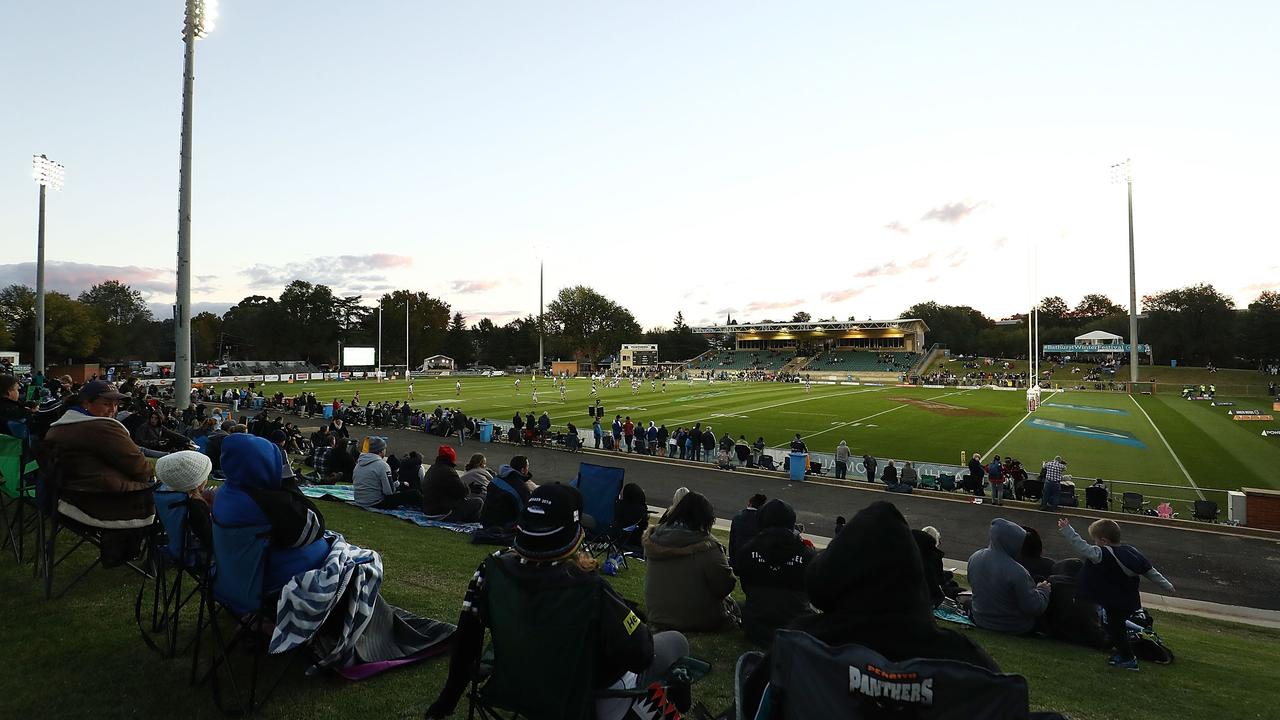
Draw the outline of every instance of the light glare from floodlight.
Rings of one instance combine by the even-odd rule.
[[[189,7],[186,20],[190,32],[197,38],[206,37],[215,27],[218,14],[218,0],[195,0]]]
[[[64,166],[48,159],[45,155],[33,155],[33,177],[37,183],[56,191],[62,189],[65,171]]]
[[[1122,162],[1110,166],[1111,176],[1112,183],[1124,183],[1131,182],[1133,178],[1132,173],[1132,163],[1130,159],[1127,159]]]

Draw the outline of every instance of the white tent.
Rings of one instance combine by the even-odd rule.
[[[1075,344],[1090,345],[1123,344],[1125,340],[1120,336],[1105,331],[1097,330],[1078,336],[1074,340]]]

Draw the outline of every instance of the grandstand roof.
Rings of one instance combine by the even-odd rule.
[[[900,319],[889,320],[847,321],[823,321],[791,323],[757,323],[692,327],[691,332],[702,334],[722,334],[752,332],[801,332],[891,329],[904,328],[910,324],[919,324],[925,331],[930,329],[921,319]]]

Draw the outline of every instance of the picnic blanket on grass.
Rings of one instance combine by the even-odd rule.
[[[359,679],[443,652],[455,629],[453,625],[417,616],[390,605],[379,595],[383,571],[381,557],[376,552],[349,544],[341,535],[335,534],[325,563],[319,568],[296,575],[283,587],[277,609],[276,624],[269,647],[271,653],[283,653],[312,641],[319,659],[313,669],[334,668],[350,679]]]
[[[434,527],[469,535],[482,527],[480,523],[448,523],[430,519],[423,511],[403,508],[388,510],[372,508],[361,508],[368,511],[391,516],[410,522],[421,527]],[[330,485],[326,486],[304,486],[300,488],[304,495],[311,498],[342,501],[356,506],[353,500],[353,487],[349,485]]]

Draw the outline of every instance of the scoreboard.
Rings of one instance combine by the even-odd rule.
[[[619,355],[621,368],[655,366],[658,362],[658,346],[654,344],[623,344]]]

